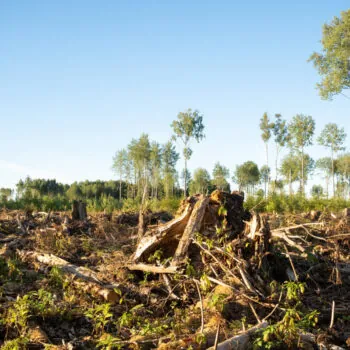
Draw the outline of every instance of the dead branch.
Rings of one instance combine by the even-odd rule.
[[[268,326],[268,322],[264,321],[265,322],[260,323],[253,327],[243,333],[242,333],[224,341],[224,342],[218,344],[217,349],[218,350],[244,350],[248,347],[250,339],[252,336],[257,330],[266,328]],[[211,347],[207,350],[214,350],[214,347]]]
[[[147,272],[165,274],[173,274],[177,272],[177,267],[175,266],[164,267],[160,266],[146,264],[138,263],[140,264],[127,265],[126,267],[130,270],[135,270]]]
[[[118,297],[115,291],[111,288],[107,288],[107,286],[104,286],[103,282],[99,280],[95,272],[87,268],[74,265],[65,260],[58,257],[52,254],[47,254],[30,251],[23,251],[17,250],[17,254],[22,260],[27,261],[31,261],[35,260],[46,265],[51,266],[57,266],[64,272],[79,278],[85,282],[74,282],[77,284],[87,292],[93,289],[95,293],[101,296],[106,300],[111,302],[116,301]]]

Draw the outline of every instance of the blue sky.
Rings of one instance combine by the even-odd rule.
[[[327,122],[337,122],[350,134],[349,101],[340,95],[332,101],[322,101],[314,87],[319,78],[308,58],[313,51],[320,51],[321,25],[350,6],[347,0],[301,1],[175,1],[66,1],[14,0],[0,2],[0,187],[13,185],[24,176],[56,178],[62,182],[114,178],[111,168],[112,158],[116,150],[126,146],[130,140],[145,132],[154,140],[165,143],[171,136],[170,124],[179,112],[188,108],[199,109],[203,114],[206,127],[206,138],[202,143],[193,145],[194,152],[189,164],[191,170],[201,166],[211,171],[215,162],[220,161],[233,171],[234,166],[248,160],[255,160],[260,166],[266,160],[258,126],[260,117],[266,111],[272,116],[279,112],[287,119],[298,113],[312,115],[316,121],[318,134]],[[325,155],[325,149],[315,145],[308,152],[315,158]]]

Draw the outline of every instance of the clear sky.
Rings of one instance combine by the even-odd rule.
[[[81,1],[2,0],[0,4],[0,185],[13,187],[24,176],[54,178],[63,182],[114,178],[111,168],[113,154],[145,131],[152,139],[165,143],[171,136],[170,124],[180,111],[190,108],[203,112],[207,138],[202,143],[193,145],[194,152],[189,164],[191,170],[200,166],[211,171],[215,162],[219,161],[233,170],[236,165],[252,159],[262,166],[265,160],[264,147],[260,137],[259,119],[266,110],[271,116],[280,112],[286,120],[298,113],[312,115],[316,121],[318,134],[326,123],[335,122],[344,127],[348,133],[347,146],[350,147],[350,101],[340,96],[331,101],[322,101],[314,87],[319,78],[308,58],[313,51],[320,51],[321,25],[349,7],[349,0],[270,1],[194,0],[160,1],[139,0]],[[308,151],[315,158],[325,155],[325,150],[316,145]]]

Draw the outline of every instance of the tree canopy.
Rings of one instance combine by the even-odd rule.
[[[315,52],[310,56],[309,61],[313,61],[314,65],[321,77],[321,82],[316,84],[322,99],[332,99],[333,96],[340,93],[344,90],[350,88],[350,30],[350,9],[342,12],[339,17],[334,17],[330,24],[325,23],[323,27],[322,44],[322,49],[320,53]]]

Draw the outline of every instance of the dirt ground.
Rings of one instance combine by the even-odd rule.
[[[350,346],[350,218],[347,211],[339,213],[317,212],[294,215],[255,214],[246,212],[239,193],[227,194],[216,192],[209,197],[201,196],[192,197],[183,202],[175,218],[166,213],[145,213],[147,228],[143,238],[138,241],[138,213],[102,214],[89,215],[87,221],[72,220],[70,212],[26,212],[1,210],[0,215],[0,343],[4,349],[205,349],[211,346],[226,350],[224,341],[234,338],[243,341],[242,335],[248,334],[244,343],[233,346],[232,340],[229,348],[325,348]],[[260,332],[248,332],[254,326],[260,326]]]

